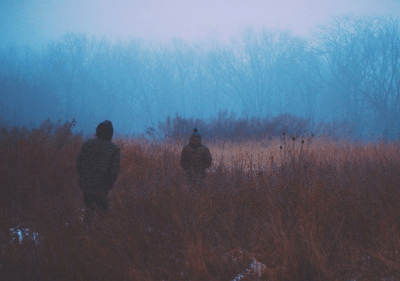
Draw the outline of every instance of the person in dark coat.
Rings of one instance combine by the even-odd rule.
[[[206,169],[210,167],[212,162],[212,157],[210,151],[206,146],[202,144],[202,136],[195,127],[189,140],[189,144],[184,146],[182,150],[180,161],[180,165],[184,170],[188,181],[190,185],[204,186],[204,181],[206,177]]]
[[[104,215],[108,212],[109,200],[108,193],[112,188],[116,180],[120,170],[120,150],[118,146],[111,142],[113,134],[113,127],[111,121],[106,120],[98,125],[96,129],[96,138],[90,139],[85,142],[82,147],[77,158],[77,169],[79,176],[80,189],[83,193],[83,198],[86,208],[85,207],[84,220],[85,224],[90,225],[93,223],[94,213]]]

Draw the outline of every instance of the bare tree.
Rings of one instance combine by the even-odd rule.
[[[329,70],[326,80],[330,96],[336,98],[334,110],[341,113],[348,120],[357,125],[359,135],[377,133],[383,130],[388,131],[397,136],[399,132],[399,84],[400,70],[399,57],[400,43],[399,24],[397,20],[374,17],[362,17],[349,16],[337,18],[319,31],[320,50],[326,60]]]
[[[64,114],[63,118],[70,120],[75,117],[74,110],[74,106],[78,98],[83,96],[85,92],[85,88],[87,84],[88,74],[87,70],[90,60],[88,44],[88,40],[86,36],[77,34],[66,34],[61,42],[49,44],[47,48],[47,60],[45,66],[47,69],[47,74],[57,91],[57,95],[64,106]]]
[[[319,66],[320,62],[314,50],[309,46],[308,42],[287,32],[282,34],[278,43],[279,49],[279,53],[274,68],[274,81],[276,90],[274,94],[275,104],[279,112],[290,113],[293,115],[304,116],[313,119],[315,115],[317,100],[322,89],[322,85],[319,76]]]
[[[263,115],[271,111],[271,106],[272,96],[274,91],[273,70],[277,56],[276,44],[277,34],[264,30],[260,34],[251,29],[247,29],[243,36],[242,41],[236,41],[234,45],[231,49],[221,49],[217,54],[218,58],[215,62],[214,67],[216,68],[215,72],[221,77],[228,88],[227,94],[233,99],[237,101],[245,112],[251,112],[255,115]]]
[[[400,134],[400,36],[399,22],[392,19],[383,19],[381,18],[368,21],[369,30],[365,34],[363,53],[363,59],[366,63],[366,77],[364,86],[362,90],[363,97],[371,104],[375,111],[376,123],[378,127],[383,129],[383,133],[389,137],[398,137]]]
[[[349,122],[356,128],[359,136],[363,135],[363,130],[366,126],[367,105],[362,95],[361,90],[366,78],[366,63],[363,58],[362,49],[364,44],[363,39],[363,26],[360,21],[356,21],[351,17],[341,17],[335,19],[330,23],[322,27],[319,31],[316,37],[319,41],[319,52],[323,57],[327,68],[324,79],[327,87],[327,95],[325,99],[327,114]]]

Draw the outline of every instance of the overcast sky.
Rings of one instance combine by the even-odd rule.
[[[119,39],[140,38],[164,41],[174,37],[189,41],[200,40],[211,35],[217,38],[226,38],[238,32],[245,27],[290,29],[297,34],[304,35],[318,23],[326,22],[330,16],[350,13],[374,15],[392,15],[398,17],[400,13],[400,0],[223,0],[0,0],[0,47],[5,47],[11,44],[26,44],[35,45],[58,39],[66,33],[70,32],[83,33],[100,37],[105,36],[110,39]]]

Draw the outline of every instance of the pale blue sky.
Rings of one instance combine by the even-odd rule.
[[[140,38],[166,41],[174,37],[189,41],[201,39],[210,35],[225,39],[246,27],[290,29],[297,34],[306,35],[316,24],[326,22],[329,16],[352,13],[375,15],[400,15],[400,0],[248,0],[116,0],[0,0],[0,48],[12,44],[37,44],[59,38],[64,34],[70,32],[84,33],[100,37],[105,36],[111,39],[119,39]]]

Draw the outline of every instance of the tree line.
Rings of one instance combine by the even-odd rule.
[[[127,42],[112,42],[106,39],[91,38],[84,34],[67,34],[59,40],[51,43],[40,49],[13,47],[0,51],[0,121],[7,124],[34,125],[48,118],[52,120],[76,120],[78,129],[91,134],[92,126],[105,119],[111,119],[120,133],[129,134],[141,132],[147,127],[156,125],[171,116],[206,119],[217,116],[222,111],[228,110],[240,116],[264,118],[286,114],[309,119],[310,123],[344,121],[354,128],[354,135],[360,138],[375,137],[398,138],[400,131],[400,36],[398,19],[384,17],[340,16],[316,28],[309,38],[296,36],[287,31],[248,28],[228,42],[210,41],[190,43],[175,39],[163,44],[145,41],[138,39]]]

